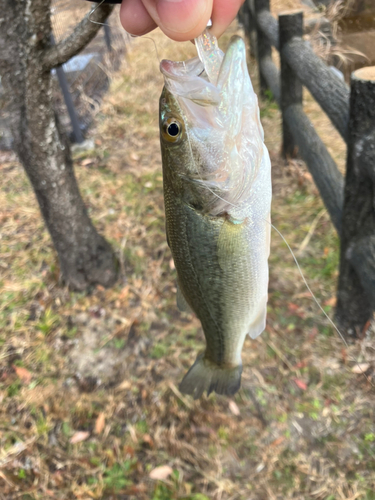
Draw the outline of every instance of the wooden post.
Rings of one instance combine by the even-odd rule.
[[[271,45],[267,37],[259,27],[259,26],[256,22],[257,44],[257,54],[259,75],[260,87],[260,92],[263,97],[266,97],[266,92],[268,88],[266,80],[261,70],[261,60],[264,58],[271,58],[272,50]],[[270,10],[270,0],[254,0],[254,11],[255,23],[258,14],[264,10]]]
[[[248,37],[250,46],[250,56],[256,59],[257,53],[257,37],[256,22],[255,15],[254,0],[245,0],[244,7],[244,11],[246,15],[247,24],[246,29],[246,33]]]
[[[302,84],[283,56],[283,47],[294,37],[303,37],[303,11],[286,12],[279,15],[279,41],[281,68],[280,77],[281,75],[281,102],[282,120],[283,140],[282,153],[284,158],[297,156],[297,147],[285,119],[285,112],[288,107],[293,104],[302,105]]]
[[[79,121],[69,89],[66,77],[64,70],[63,65],[56,67],[56,73],[67,109],[70,119],[72,127],[73,133],[73,138],[75,143],[79,144],[83,142],[84,140]],[[55,45],[55,40],[53,35],[51,32],[51,42]]]
[[[111,35],[111,29],[107,19],[104,23],[104,36],[106,45],[109,52],[112,52]]]
[[[375,66],[360,69],[352,73],[351,82],[350,111],[348,133],[348,148],[341,239],[340,274],[339,278],[336,313],[339,324],[345,334],[355,337],[361,337],[364,325],[372,318],[375,310],[375,213],[374,208],[375,186]]]

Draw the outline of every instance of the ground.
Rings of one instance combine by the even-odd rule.
[[[270,265],[269,307],[266,331],[256,340],[247,339],[243,351],[244,372],[241,391],[231,399],[214,395],[196,401],[179,393],[177,385],[205,343],[198,320],[176,309],[175,271],[165,237],[161,167],[158,133],[158,98],[163,84],[152,39],[134,39],[123,70],[115,76],[91,132],[96,145],[92,151],[75,151],[75,165],[80,187],[94,223],[115,248],[121,263],[121,277],[112,289],[95,288],[88,294],[69,292],[59,280],[58,261],[28,181],[20,165],[10,153],[1,153],[0,239],[0,499],[55,499],[250,500],[299,499],[308,500],[375,499],[375,443],[373,367],[375,356],[370,332],[359,343],[346,347],[308,295],[291,255],[277,233],[273,232]],[[295,251],[308,282],[327,313],[333,316],[340,243],[304,164],[296,160],[287,163],[280,159],[280,115],[272,99],[261,102],[261,116],[273,166],[273,196],[272,220]],[[193,44],[174,44],[158,33],[152,34],[160,58],[183,59],[194,54]],[[332,129],[307,94],[305,104],[332,149]],[[338,142],[334,153],[343,166],[344,146]],[[248,61],[255,87],[257,80],[255,61]],[[224,48],[228,35],[221,42]]]

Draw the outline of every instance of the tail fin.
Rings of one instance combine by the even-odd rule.
[[[191,395],[196,399],[200,398],[206,389],[208,396],[212,391],[218,394],[232,396],[239,390],[241,384],[242,364],[231,368],[222,368],[215,364],[204,358],[204,354],[200,354],[197,358],[195,362],[186,374],[178,389],[183,393]]]

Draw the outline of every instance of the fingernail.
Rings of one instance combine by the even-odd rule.
[[[158,14],[162,25],[166,29],[178,33],[187,33],[197,27],[197,26],[202,20],[202,18],[208,19],[211,14],[211,0],[158,0],[156,4]]]

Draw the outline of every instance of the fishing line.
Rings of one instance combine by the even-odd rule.
[[[91,23],[104,26],[106,24],[102,23],[96,21],[93,21],[91,17],[96,11],[104,2],[106,0],[101,0],[101,2],[96,5],[90,12],[88,18]]]
[[[150,37],[142,35],[135,35],[129,34],[133,38],[140,38],[150,40],[153,42],[156,54],[159,64],[161,63],[160,55],[159,54],[156,43],[154,39]],[[101,0],[101,2],[96,5],[90,12],[88,18],[91,23],[103,26],[105,26],[105,23],[102,23],[92,20],[92,16],[95,12],[105,1],[106,0]]]
[[[302,271],[299,263],[293,251],[285,238],[279,230],[269,221],[265,219],[262,219],[270,225],[279,235],[282,239],[286,245],[292,256],[296,265],[300,275],[305,285],[311,296],[323,314],[335,330],[346,347],[349,348],[349,346],[345,338],[331,318],[328,315],[325,311],[312,291]],[[365,373],[360,365],[358,360],[352,359],[353,362],[355,362],[366,381],[370,383],[372,387],[375,387],[371,380]]]

